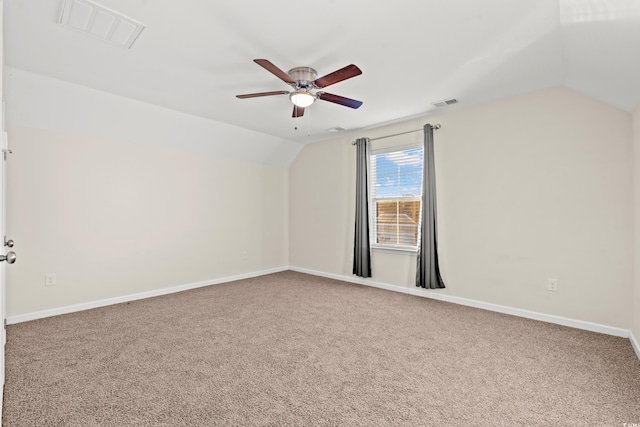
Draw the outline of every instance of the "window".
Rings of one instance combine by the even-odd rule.
[[[370,174],[371,178],[370,197],[370,210],[372,229],[372,247],[411,250],[417,249],[420,226],[422,187],[423,146],[413,146],[401,148],[395,147],[391,149],[373,150],[370,155]]]

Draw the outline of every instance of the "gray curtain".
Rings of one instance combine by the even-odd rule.
[[[367,176],[368,164],[368,148],[369,140],[365,138],[356,139],[356,188],[354,253],[353,262],[353,274],[362,277],[371,277],[371,261],[370,252],[369,229],[368,196],[368,180]]]
[[[431,289],[445,288],[440,272],[437,249],[436,188],[434,162],[434,152],[433,127],[429,124],[424,125],[424,153],[423,176],[423,185],[421,221],[421,239],[418,248],[416,286]]]

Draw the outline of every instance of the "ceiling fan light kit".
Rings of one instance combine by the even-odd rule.
[[[261,66],[289,85],[294,89],[292,92],[284,91],[277,91],[265,92],[237,95],[236,97],[242,99],[276,95],[289,94],[290,99],[294,106],[292,117],[302,117],[304,113],[304,109],[312,104],[318,99],[334,103],[356,109],[362,105],[362,102],[352,99],[324,92],[313,93],[312,89],[319,89],[362,74],[361,70],[353,64],[349,65],[320,78],[317,78],[317,73],[315,69],[308,67],[296,67],[291,69],[286,73],[266,59],[254,59],[254,62]]]
[[[293,104],[299,107],[305,108],[311,105],[315,100],[316,96],[307,90],[305,89],[300,89],[290,94],[290,99]]]

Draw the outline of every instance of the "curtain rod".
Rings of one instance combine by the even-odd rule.
[[[423,129],[417,129],[419,130],[415,130],[398,133],[379,137],[375,138],[371,138],[370,141],[373,141],[387,138],[406,134],[423,131]],[[441,124],[437,124],[432,126],[433,130],[437,130],[441,128]],[[352,141],[354,142],[351,142],[351,145],[356,145],[356,141]]]

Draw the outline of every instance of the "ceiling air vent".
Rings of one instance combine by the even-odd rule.
[[[458,100],[453,98],[451,99],[449,99],[433,103],[432,105],[433,105],[437,108],[439,108],[451,105],[458,103]]]
[[[341,132],[346,130],[347,129],[341,126],[337,126],[329,129],[328,128],[328,132]]]
[[[59,23],[66,27],[89,35],[123,48],[130,48],[146,26],[130,18],[106,8],[90,0],[64,0]]]

